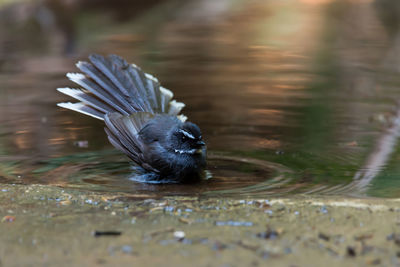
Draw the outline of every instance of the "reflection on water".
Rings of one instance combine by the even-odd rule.
[[[145,1],[133,5],[121,0],[119,5],[106,1],[95,7],[85,0],[59,1],[25,2],[0,6],[0,181],[8,183],[41,183],[92,190],[132,193],[155,196],[159,192],[167,194],[241,194],[262,196],[288,193],[361,194],[388,197],[400,197],[398,164],[397,133],[393,134],[386,154],[379,154],[379,145],[393,127],[400,86],[399,3],[395,0],[358,1],[334,0],[314,1],[310,0],[266,1],[259,0],[187,1],[171,0]],[[209,167],[214,177],[197,185],[146,185],[128,180],[132,170],[125,157],[112,149],[103,132],[102,122],[56,107],[55,103],[67,100],[54,89],[71,85],[64,73],[76,70],[73,63],[93,52],[105,54],[116,53],[158,77],[164,86],[173,90],[177,99],[187,104],[184,113],[201,127],[211,153]],[[357,186],[360,172],[374,174]],[[379,165],[368,164],[375,157],[379,157]]]

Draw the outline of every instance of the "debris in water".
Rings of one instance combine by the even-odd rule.
[[[95,237],[106,236],[118,236],[122,234],[122,232],[118,231],[97,231],[97,230],[93,232],[93,234]]]
[[[88,148],[89,144],[87,140],[79,140],[81,141],[76,141],[74,142],[74,146],[76,146],[82,148]]]
[[[339,146],[346,147],[356,147],[358,146],[358,142],[354,140],[355,141],[352,141],[344,143],[339,143]]]

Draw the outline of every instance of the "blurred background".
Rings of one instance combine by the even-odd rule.
[[[155,190],[127,181],[126,174],[130,172],[124,156],[113,150],[104,133],[103,122],[57,107],[56,102],[72,100],[56,91],[57,87],[73,86],[64,73],[78,71],[74,65],[79,60],[85,60],[90,53],[117,54],[158,78],[163,86],[175,92],[175,99],[187,103],[183,113],[202,128],[211,155],[209,165],[216,178],[215,183],[209,182],[204,190],[224,189],[234,194],[259,194],[309,192],[352,194],[359,191],[373,196],[400,197],[400,152],[397,142],[399,127],[398,103],[400,96],[400,0],[283,0],[277,1],[255,0],[113,0],[62,0],[22,1],[0,0],[0,183],[48,183],[96,190]],[[279,170],[265,171],[263,163],[279,164]],[[221,160],[228,155],[236,161]],[[224,187],[235,184],[235,191]],[[278,180],[275,171],[283,173]]]

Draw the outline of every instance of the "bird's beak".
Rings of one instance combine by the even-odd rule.
[[[204,146],[206,145],[204,141],[200,140],[196,142],[196,148],[197,146],[196,154],[203,154]]]
[[[200,140],[195,143],[199,146],[205,146],[205,142],[201,140]]]

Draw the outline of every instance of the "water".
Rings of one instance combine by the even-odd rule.
[[[309,193],[399,197],[400,153],[397,143],[399,132],[400,67],[399,3],[395,0],[360,1],[298,0],[272,1],[255,0],[154,1],[138,6],[105,3],[94,7],[88,2],[53,2],[47,5],[34,2],[0,6],[0,183],[37,183],[147,197],[157,197],[161,195],[202,195],[261,196]],[[72,100],[56,92],[55,88],[73,85],[65,77],[65,72],[78,71],[73,64],[93,52],[104,54],[115,53],[138,65],[158,78],[165,87],[174,91],[176,99],[187,104],[183,113],[200,126],[209,149],[209,170],[213,177],[195,185],[151,185],[131,181],[132,168],[125,157],[108,143],[100,121],[56,107],[56,102]]]

